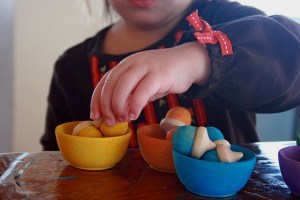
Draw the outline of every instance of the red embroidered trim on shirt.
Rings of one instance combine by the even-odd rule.
[[[195,117],[197,121],[198,126],[205,126],[207,125],[207,121],[206,112],[204,106],[203,100],[201,99],[197,99],[199,100],[192,100],[194,106],[195,112],[196,117],[195,115]]]
[[[155,124],[157,123],[155,115],[154,106],[152,102],[150,102],[145,106],[144,111],[145,117],[147,124]]]
[[[131,147],[137,147],[138,145],[136,132],[135,131],[132,123],[131,121],[128,125],[132,131],[132,135],[129,145]]]
[[[175,41],[178,42],[181,38],[183,34],[183,31],[181,30],[179,30],[174,36]]]
[[[95,88],[100,80],[100,75],[98,67],[99,62],[96,56],[91,56],[90,58],[91,68],[92,82],[93,88]]]
[[[179,106],[179,103],[176,95],[174,94],[170,94],[166,96],[167,102],[168,102],[169,108],[171,108]]]
[[[118,62],[116,61],[110,61],[109,64],[109,68],[111,69],[115,67],[117,64],[118,66]]]
[[[230,41],[225,34],[220,31],[214,31],[210,25],[204,20],[200,17],[199,18],[198,13],[199,12],[195,11],[189,15],[186,19],[189,21],[190,25],[194,28],[196,32],[195,31],[194,35],[198,41],[202,44],[210,43],[211,44],[215,44],[219,42],[219,43],[223,57],[224,56],[233,54],[232,45]]]

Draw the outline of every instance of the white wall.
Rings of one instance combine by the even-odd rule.
[[[13,139],[13,151],[38,151],[42,149],[39,140],[44,130],[46,110],[46,100],[54,63],[60,54],[73,45],[80,42],[86,37],[94,35],[101,25],[90,22],[82,12],[84,4],[79,1],[69,0],[20,0],[15,2],[14,49],[14,86]]]
[[[297,109],[293,109],[291,110],[274,114],[258,114],[257,117],[257,128],[259,136],[261,141],[278,141],[291,140],[295,140],[296,134],[298,129],[297,128],[296,120],[297,114]]]
[[[300,17],[299,6],[298,7],[299,0],[271,0],[273,1],[267,0],[261,0],[257,1],[251,0],[236,0],[239,2],[243,4],[253,6],[258,8],[262,10],[267,14],[270,15],[274,15],[279,14],[288,16],[294,18],[298,18]]]
[[[12,97],[13,83],[13,37],[13,20],[14,0],[1,0],[0,3],[0,103],[0,152],[6,152],[10,150],[12,145],[11,135],[12,127],[12,103],[13,95]]]

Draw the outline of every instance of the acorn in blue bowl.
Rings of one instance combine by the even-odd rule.
[[[187,190],[198,195],[210,197],[228,197],[234,195],[244,187],[249,179],[252,173],[256,163],[256,156],[254,152],[241,146],[226,144],[219,141],[224,141],[224,138],[220,131],[215,128],[206,128],[207,134],[205,141],[196,142],[196,145],[201,146],[199,151],[195,153],[195,140],[197,137],[199,127],[183,126],[176,130],[172,138],[173,146],[172,150],[175,168],[178,177]],[[223,153],[228,150],[230,152],[228,155]],[[239,157],[235,160],[231,158],[237,156]],[[209,156],[205,155],[210,152]],[[213,157],[218,156],[218,159]]]

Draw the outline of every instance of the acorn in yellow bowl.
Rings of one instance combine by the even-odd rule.
[[[125,154],[129,144],[132,135],[131,129],[122,124],[122,128],[121,132],[112,136],[104,136],[108,134],[101,133],[100,127],[103,122],[83,121],[78,121],[76,122],[70,122],[62,124],[56,127],[55,132],[58,145],[64,159],[72,166],[80,169],[91,170],[101,170],[108,169],[113,167],[122,159]],[[117,129],[121,126],[117,123],[116,125]]]

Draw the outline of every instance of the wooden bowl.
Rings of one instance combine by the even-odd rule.
[[[154,124],[152,125],[148,125],[138,128],[137,133],[138,142],[141,153],[145,161],[149,164],[151,168],[164,172],[173,173],[175,173],[174,160],[173,162],[172,149],[173,145],[171,140],[166,140],[166,133],[162,131],[159,124]]]
[[[127,133],[123,135],[111,137],[93,138],[76,136],[72,135],[73,128],[80,122],[69,122],[57,126],[55,130],[56,134],[56,138],[58,143],[59,148],[65,160],[72,166],[80,169],[91,170],[102,170],[106,169],[111,168],[117,164],[121,160],[125,154],[129,144],[132,135],[131,129],[128,129]]]

